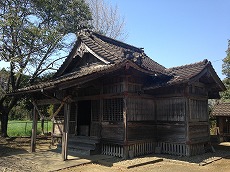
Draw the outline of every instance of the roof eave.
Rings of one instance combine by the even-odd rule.
[[[91,80],[95,79],[95,77],[93,76],[97,75],[97,77],[96,78],[101,76],[105,74],[105,73],[109,73],[124,67],[128,68],[131,67],[142,72],[151,75],[155,75],[159,73],[152,71],[150,71],[143,69],[133,62],[129,60],[125,60],[121,62],[116,64],[111,64],[110,66],[106,67],[106,65],[104,69],[98,71],[94,71],[91,73],[77,77],[69,77],[69,79],[64,77],[61,78],[53,81],[51,81],[47,84],[41,85],[43,84],[40,84],[24,88],[18,90],[18,91],[6,94],[9,96],[17,95],[21,94],[25,94],[38,92],[42,91],[43,89],[47,89],[45,90],[56,88],[61,84],[65,82],[65,83],[70,81],[90,76]],[[37,87],[38,88],[33,88],[33,87]],[[86,82],[89,81],[88,79]],[[84,82],[83,80],[81,83]]]
[[[219,87],[220,88],[219,91],[225,91],[226,89],[225,85],[223,83],[218,76],[215,71],[211,64],[211,62],[208,62],[200,72],[190,78],[187,79],[189,83],[193,83],[195,81],[200,80],[198,79],[202,77],[202,76],[208,72],[209,72],[215,82]]]

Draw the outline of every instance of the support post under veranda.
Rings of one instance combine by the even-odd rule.
[[[31,152],[35,152],[36,145],[36,141],[37,129],[37,115],[36,108],[34,105],[33,112],[33,120],[32,129],[31,144]]]
[[[64,108],[64,124],[62,136],[62,160],[64,161],[68,159],[67,156],[68,158],[68,142],[69,126],[70,110],[70,103],[65,103]]]

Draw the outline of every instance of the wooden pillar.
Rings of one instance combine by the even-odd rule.
[[[78,121],[78,100],[75,104],[76,109],[75,112],[75,135],[78,135],[78,132],[77,134],[78,130],[78,123],[77,125]]]
[[[103,106],[103,100],[102,95],[103,97],[104,88],[103,81],[101,84],[100,94],[100,98],[99,102],[100,100],[99,106],[100,110],[99,108],[99,126],[100,128],[98,136],[99,137],[101,138],[102,132],[102,125],[103,115],[104,111],[103,113],[103,108],[104,104]]]
[[[127,103],[128,95],[127,97],[128,89],[128,77],[124,77],[123,85],[124,89],[123,105],[123,115],[124,131],[124,158],[127,159],[128,159],[128,152],[127,137]]]
[[[186,130],[185,134],[186,142],[186,156],[190,156],[191,154],[191,148],[189,134],[190,130],[189,129],[189,123],[192,109],[191,105],[190,96],[189,85],[187,85],[185,89],[185,90],[184,94],[186,103],[185,105],[186,111],[184,112],[186,112],[184,121],[185,121]]]
[[[127,140],[127,98],[128,97],[124,96],[123,103],[123,115],[124,129],[125,133],[124,131],[124,141],[126,144]]]
[[[127,142],[127,96],[124,96],[124,100],[122,101],[124,101],[123,106],[123,114],[124,128],[124,158],[127,159],[129,158],[129,152]]]
[[[33,112],[33,120],[32,129],[31,144],[31,152],[35,152],[36,144],[36,140],[37,126],[37,115],[36,108],[34,105]]]
[[[65,103],[64,108],[64,124],[62,136],[62,159],[63,161],[67,160],[68,154],[68,141],[69,127],[70,111],[70,105],[69,103]]]

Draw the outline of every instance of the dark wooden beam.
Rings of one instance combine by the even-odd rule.
[[[62,160],[64,161],[68,159],[68,143],[69,127],[70,111],[70,103],[65,103],[64,108],[64,124],[62,136]]]
[[[84,84],[91,81],[96,79],[100,77],[101,77],[102,74],[93,74],[95,75],[90,75],[77,78],[69,81],[63,82],[58,85],[58,89],[61,90],[62,90],[72,87],[80,87]]]
[[[31,144],[31,152],[35,152],[36,146],[36,140],[37,126],[37,114],[35,106],[34,105],[33,112],[33,120],[32,129]]]
[[[78,110],[79,106],[78,108],[78,102],[75,103],[76,108],[75,113],[76,114],[75,117],[75,135],[79,134],[77,133],[78,129],[77,123],[78,121]]]
[[[40,112],[36,103],[34,102],[33,101],[33,106],[34,106],[40,118],[44,118],[44,117]]]
[[[190,112],[191,108],[190,110],[191,107],[189,103],[190,102],[188,97],[187,99],[186,97],[186,107],[185,122],[186,127],[185,125],[186,128],[185,133],[186,142],[188,142],[190,140],[189,135],[189,122]],[[190,156],[190,150],[189,148],[187,152],[186,150],[187,155],[185,156]]]
[[[60,104],[61,101],[60,101],[56,99],[44,99],[40,100],[37,100],[37,104],[39,105],[43,105],[54,104]]]
[[[119,93],[115,93],[105,94],[101,93],[100,95],[84,96],[75,98],[74,97],[72,101],[90,100],[96,100],[110,98],[123,98],[125,93],[127,97],[132,98],[141,98],[152,99],[156,99],[156,97],[151,95],[144,94],[132,93],[125,92],[121,92]],[[174,96],[177,97],[182,97],[182,95],[178,96]],[[164,96],[167,97],[171,97],[169,96]]]
[[[129,158],[129,152],[127,142],[127,134],[128,136],[127,130],[128,132],[127,127],[127,101],[128,95],[127,97],[128,89],[128,77],[125,77],[123,81],[124,94],[123,101],[123,115],[124,131],[124,144],[125,142],[124,149],[124,158],[127,159]]]
[[[190,94],[188,98],[190,99],[201,100],[207,100],[208,98],[208,96],[200,95]]]

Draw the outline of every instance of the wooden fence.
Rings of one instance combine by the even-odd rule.
[[[102,144],[102,154],[107,155],[119,157],[124,157],[124,149],[122,145],[110,144]]]

